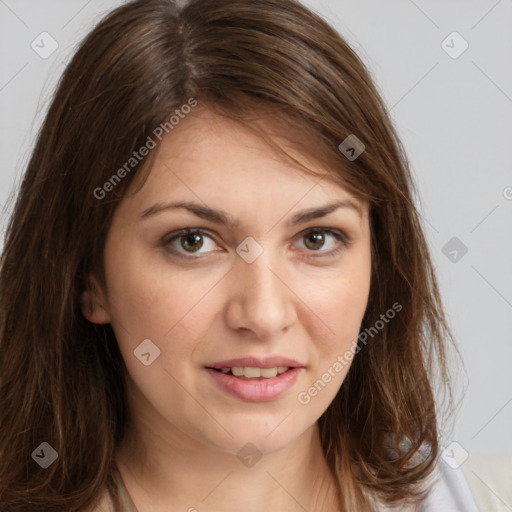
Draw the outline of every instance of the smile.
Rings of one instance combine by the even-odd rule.
[[[230,374],[236,377],[240,377],[249,379],[256,378],[271,378],[275,377],[279,374],[285,373],[289,368],[285,366],[267,368],[253,367],[247,366],[245,367],[236,366],[232,367],[226,367],[219,370],[225,374]]]
[[[282,395],[294,385],[300,372],[305,368],[296,366],[292,368],[284,367],[261,368],[255,367],[225,367],[222,369],[206,368],[206,370],[220,389],[224,392],[243,400],[253,402],[263,402],[275,400]]]

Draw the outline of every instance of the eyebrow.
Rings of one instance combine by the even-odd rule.
[[[145,219],[164,211],[179,209],[184,209],[203,219],[216,223],[222,224],[232,229],[240,227],[240,222],[224,211],[211,208],[205,205],[189,201],[176,201],[172,202],[158,202],[143,211],[139,218]],[[290,219],[289,224],[293,226],[299,224],[304,223],[310,220],[323,217],[335,211],[340,208],[345,208],[353,210],[362,217],[361,206],[350,199],[334,202],[323,206],[307,209],[297,213]]]

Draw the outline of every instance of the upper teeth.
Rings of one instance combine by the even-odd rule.
[[[278,367],[267,368],[251,367],[241,367],[223,368],[220,370],[224,373],[228,373],[231,369],[232,374],[237,377],[256,378],[262,377],[267,378],[272,378],[287,371],[289,367],[280,366]]]

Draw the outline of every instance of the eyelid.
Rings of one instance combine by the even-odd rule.
[[[162,244],[174,255],[181,258],[190,260],[195,259],[199,259],[204,254],[209,254],[207,253],[198,253],[198,255],[194,255],[194,253],[189,253],[188,255],[173,248],[167,248],[173,240],[178,239],[183,236],[189,234],[199,234],[202,236],[206,236],[210,238],[216,242],[215,238],[210,231],[203,228],[184,228],[179,230],[172,232],[164,236],[162,240]],[[211,252],[219,252],[217,251],[208,251]]]
[[[352,243],[351,237],[343,230],[335,228],[319,226],[312,226],[301,231],[292,238],[294,240],[299,240],[309,233],[328,233],[337,239],[339,243],[337,247],[328,251],[305,251],[308,253],[306,258],[327,258],[335,255],[347,247]],[[162,238],[162,243],[165,247],[169,246],[171,242],[180,237],[189,234],[198,234],[212,239],[216,243],[216,236],[208,230],[204,228],[183,228],[183,229],[171,232]],[[201,258],[203,254],[207,254],[220,251],[209,251],[205,253],[197,253],[197,256],[192,253],[185,254],[173,248],[168,251],[179,257],[190,260]]]
[[[327,258],[335,256],[341,251],[351,245],[353,241],[351,237],[343,230],[335,228],[318,226],[313,226],[302,231],[294,238],[300,239],[306,235],[312,233],[328,233],[337,239],[339,243],[336,248],[326,251],[307,251],[307,255],[306,258]]]
[[[325,226],[314,226],[305,229],[296,235],[296,238],[299,238],[309,233],[314,233],[318,232],[322,233],[327,232],[337,236],[347,242],[348,244],[351,240],[347,233],[343,230],[336,228],[329,227]]]

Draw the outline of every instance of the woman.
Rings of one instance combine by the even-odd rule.
[[[135,0],[111,12],[84,40],[62,77],[26,171],[7,232],[0,276],[1,412],[0,502],[4,510],[260,511],[265,509],[323,511],[411,510],[474,509],[463,480],[458,485],[440,462],[440,417],[434,401],[434,372],[447,387],[446,350],[450,336],[423,232],[413,202],[414,189],[404,153],[368,72],[344,40],[320,18],[292,0],[194,0],[180,7],[170,0]]]

